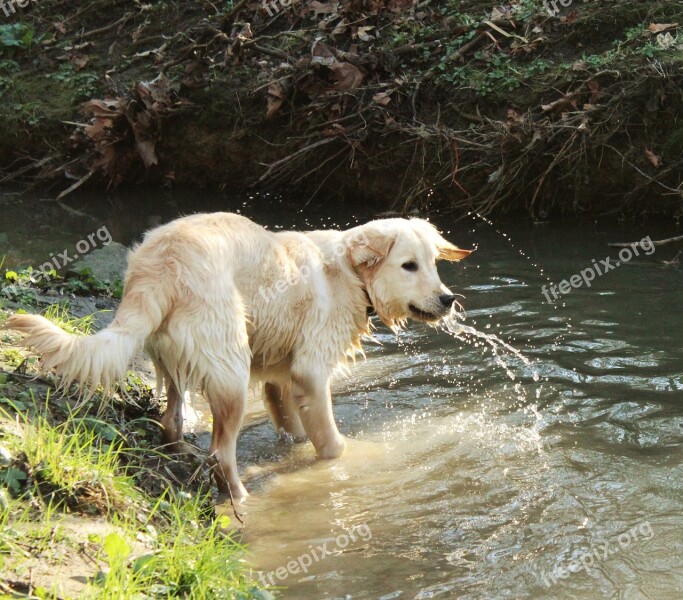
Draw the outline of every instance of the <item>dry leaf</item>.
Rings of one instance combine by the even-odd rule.
[[[274,82],[269,85],[267,90],[268,100],[266,119],[272,119],[277,113],[286,99],[286,93],[282,85],[278,82]]]
[[[313,0],[308,7],[308,11],[313,12],[313,19],[319,19],[321,15],[337,15],[338,11],[338,6],[337,2],[332,2],[324,4],[316,0]]]
[[[678,23],[666,24],[658,24],[652,23],[648,26],[647,30],[652,33],[656,34],[670,29],[676,29],[679,25]]]
[[[385,106],[391,102],[390,93],[386,92],[379,92],[373,96],[373,101],[383,106]]]
[[[570,96],[566,96],[562,98],[541,107],[543,111],[548,113],[565,112],[571,110],[577,110],[576,100],[575,102]]]
[[[71,56],[70,61],[74,66],[76,72],[80,71],[87,65],[89,61],[89,57],[85,55],[79,54]]]
[[[591,80],[587,82],[587,86],[591,92],[590,101],[592,104],[596,104],[601,94],[600,89],[599,83],[595,80]]]
[[[340,91],[349,91],[360,86],[364,78],[363,73],[356,67],[350,63],[342,62],[337,62],[330,67],[333,72],[333,79],[337,80],[334,86],[335,90]]]
[[[312,64],[318,64],[330,67],[337,61],[336,57],[330,48],[325,44],[319,41],[315,41],[312,46],[311,53],[312,56],[311,61]]]
[[[657,155],[653,152],[647,149],[646,148],[645,153],[646,157],[653,167],[658,168],[662,165],[662,160],[661,156]]]
[[[668,49],[676,45],[678,41],[678,38],[673,36],[669,31],[665,33],[657,36],[656,41],[658,46],[663,49]]]
[[[376,27],[372,26],[363,26],[358,28],[356,32],[356,36],[361,40],[367,42],[376,38],[368,33]]]
[[[334,124],[329,127],[325,128],[322,133],[324,137],[334,137],[344,135],[346,134],[346,128],[339,124]]]
[[[349,27],[349,24],[346,18],[342,18],[337,24],[332,31],[330,35],[341,35],[345,33]]]

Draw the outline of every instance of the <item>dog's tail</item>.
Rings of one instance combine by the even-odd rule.
[[[159,327],[167,311],[168,296],[161,294],[143,294],[132,291],[125,295],[114,320],[109,327],[91,336],[81,336],[68,333],[42,316],[27,314],[19,314],[11,316],[2,328],[15,330],[26,335],[23,344],[34,348],[41,357],[42,367],[46,370],[54,368],[60,378],[60,387],[66,388],[76,380],[91,394],[100,383],[108,392],[113,384],[125,380],[129,365],[137,352],[142,348],[147,337]]]

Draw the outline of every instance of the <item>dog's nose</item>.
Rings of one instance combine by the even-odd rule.
[[[441,295],[439,298],[440,302],[447,308],[450,308],[453,304],[455,300],[455,295]]]

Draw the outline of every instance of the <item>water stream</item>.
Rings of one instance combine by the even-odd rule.
[[[677,251],[667,248],[639,257],[549,303],[541,286],[567,278],[611,253],[605,242],[673,235],[670,223],[632,226],[497,224],[497,230],[481,220],[438,223],[459,246],[479,248],[466,262],[441,266],[442,279],[463,297],[464,319],[441,330],[418,324],[397,336],[380,326],[376,335],[382,345],[367,344],[367,358],[334,383],[335,411],[341,431],[350,439],[346,457],[335,461],[316,462],[310,444],[291,444],[279,438],[264,417],[253,418],[241,434],[238,451],[243,478],[252,495],[242,507],[250,564],[283,588],[279,596],[292,599],[563,598],[675,599],[683,594],[683,279],[680,268],[665,264]],[[76,206],[93,220],[66,214],[53,204],[6,207],[0,229],[0,252],[17,261],[39,260],[39,253],[72,244],[95,226],[106,223],[116,240],[128,243],[150,224],[191,210],[189,200],[173,193],[130,210],[133,198],[99,201],[84,199]],[[370,215],[338,209],[334,215],[292,212],[286,202],[254,209],[254,200],[202,199],[204,209],[238,209],[271,226],[347,225]],[[32,236],[24,223],[32,218]]]

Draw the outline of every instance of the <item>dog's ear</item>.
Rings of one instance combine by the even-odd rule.
[[[437,260],[458,261],[463,259],[470,255],[472,251],[459,248],[445,239],[436,228],[426,220],[416,218],[410,220],[411,225],[418,230],[430,240],[434,243],[437,251]]]
[[[452,244],[439,236],[441,238],[437,243],[437,247],[438,253],[437,260],[444,260],[453,262],[461,260],[469,256],[473,252],[470,250],[462,249]]]
[[[396,232],[384,227],[361,227],[358,232],[349,239],[348,249],[348,256],[353,267],[372,267],[380,263],[383,259],[387,257],[396,241]]]

